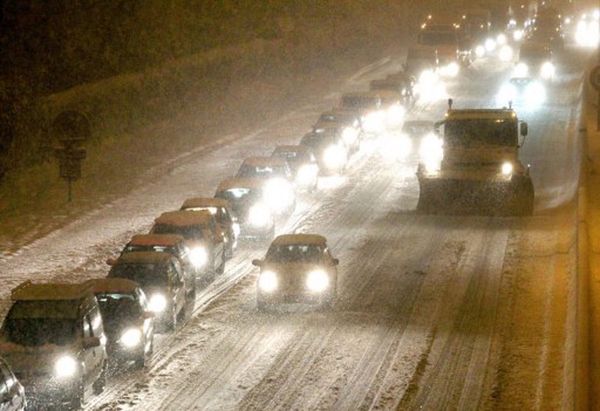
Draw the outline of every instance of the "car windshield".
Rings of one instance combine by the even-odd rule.
[[[293,160],[300,156],[300,154],[296,151],[277,151],[273,153],[274,157],[287,160]]]
[[[187,211],[208,211],[211,215],[215,216],[218,215],[219,208],[214,206],[197,206],[193,207],[188,207],[184,209]]]
[[[491,145],[514,146],[518,145],[518,126],[516,120],[496,119],[469,119],[467,120],[451,120],[445,122],[444,135],[445,144],[452,146],[487,145]]]
[[[327,122],[336,121],[337,119],[337,117],[335,115],[331,114],[322,114],[319,119],[319,121]]]
[[[115,321],[119,322],[127,319],[139,317],[141,314],[141,307],[135,300],[134,296],[130,294],[120,293],[100,293],[96,295],[100,308],[101,313],[104,320],[110,322]]]
[[[193,239],[195,240],[204,238],[204,233],[202,227],[197,225],[185,226],[179,226],[167,224],[155,224],[152,230],[152,234],[174,234],[179,235],[187,239]]]
[[[246,178],[256,178],[254,177],[262,178],[276,176],[280,176],[285,177],[285,168],[282,166],[257,166],[243,165],[237,173],[237,177]]]
[[[360,109],[365,108],[371,108],[375,107],[379,104],[379,100],[377,97],[367,96],[344,96],[342,99],[342,106],[348,108],[356,108]]]
[[[132,245],[130,244],[125,246],[123,252],[141,252],[145,251],[156,252],[166,252],[172,254],[175,252],[173,246],[147,245]]]
[[[39,346],[47,344],[64,345],[72,343],[77,337],[77,327],[78,301],[17,301],[11,308],[3,324],[3,332],[6,339],[13,343],[26,346]]]
[[[250,201],[254,199],[260,199],[261,194],[259,189],[243,188],[233,188],[227,190],[221,191],[216,194],[216,198],[221,198],[229,201],[233,204],[238,203],[244,201]]]
[[[431,46],[440,45],[456,45],[458,40],[456,33],[452,31],[426,31],[420,33],[419,38],[419,44],[427,45]]]
[[[318,262],[321,260],[323,253],[323,247],[316,245],[307,245],[295,244],[293,245],[275,245],[270,247],[266,257],[267,261],[282,263],[295,262]]]
[[[138,263],[134,264],[118,264],[112,267],[108,275],[109,278],[124,278],[139,283],[142,287],[155,286],[165,286],[168,282],[167,272],[162,265],[143,263]]]

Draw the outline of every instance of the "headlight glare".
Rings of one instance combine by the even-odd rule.
[[[190,261],[195,268],[200,268],[206,265],[208,261],[208,255],[207,250],[203,247],[195,247],[190,250],[189,257]]]
[[[142,333],[140,329],[136,328],[130,328],[125,331],[121,336],[120,340],[121,344],[127,348],[132,348],[137,347],[141,343],[142,337]]]
[[[149,302],[149,310],[155,313],[160,313],[164,311],[166,309],[167,305],[167,300],[165,296],[161,294],[154,294],[150,297]]]
[[[347,160],[347,153],[345,149],[339,145],[331,145],[324,150],[323,155],[323,160],[327,168],[335,170],[341,169],[345,164]]]
[[[543,79],[550,79],[554,76],[555,72],[555,66],[550,62],[546,62],[541,66],[540,73]]]
[[[280,213],[292,205],[295,200],[295,194],[292,185],[286,180],[282,178],[275,178],[265,183],[264,196],[264,201],[271,209],[277,213]]]
[[[324,271],[320,270],[316,270],[309,273],[306,280],[306,285],[309,290],[313,292],[322,292],[326,290],[329,286],[329,276]]]
[[[255,227],[264,227],[268,225],[270,221],[271,217],[270,212],[267,207],[262,204],[257,204],[252,206],[249,211],[248,220],[251,225]]]
[[[77,371],[77,362],[72,356],[68,355],[64,355],[58,359],[55,363],[54,369],[56,377],[60,379],[73,377]]]
[[[522,62],[521,62],[516,65],[513,73],[513,77],[521,78],[523,77],[527,77],[527,76],[529,72],[529,68],[527,64]]]
[[[278,286],[278,280],[276,272],[266,270],[268,271],[263,271],[260,275],[258,282],[258,286],[261,291],[268,293],[274,292]]]
[[[509,176],[511,175],[513,171],[513,167],[512,163],[508,162],[506,162],[502,164],[501,171],[504,176]]]

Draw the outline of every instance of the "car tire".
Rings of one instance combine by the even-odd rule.
[[[171,317],[168,321],[166,325],[167,332],[168,331],[175,331],[175,330],[177,326],[178,313],[175,310],[175,308],[172,308]]]
[[[98,395],[102,393],[104,390],[106,385],[106,381],[107,367],[106,362],[105,362],[102,368],[100,375],[97,380],[93,383],[93,387],[92,385],[94,395]]]
[[[134,369],[136,370],[140,370],[144,368],[145,368],[147,361],[147,356],[143,348],[142,351],[139,356],[135,359],[134,364]]]
[[[225,272],[226,258],[224,252],[221,258],[221,263],[217,269],[216,272],[220,275],[224,273]]]
[[[82,380],[79,385],[77,392],[71,399],[69,403],[68,408],[70,410],[78,410],[82,409],[85,402],[85,390],[83,380]]]

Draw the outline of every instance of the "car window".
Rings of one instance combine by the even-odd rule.
[[[266,258],[269,261],[285,263],[286,262],[317,262],[321,260],[323,256],[323,248],[318,245],[290,244],[292,245],[274,245],[269,248]]]

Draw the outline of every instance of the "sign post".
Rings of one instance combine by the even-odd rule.
[[[85,159],[87,154],[85,149],[78,146],[90,136],[91,130],[89,122],[83,114],[75,111],[66,111],[59,114],[52,124],[52,131],[54,138],[60,142],[61,146],[55,149],[54,153],[59,162],[59,171],[60,177],[66,180],[68,188],[68,202],[72,202],[72,183],[81,177],[81,162]]]
[[[600,65],[597,65],[590,73],[589,81],[596,91],[598,95],[597,100],[597,131],[600,131]]]

